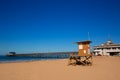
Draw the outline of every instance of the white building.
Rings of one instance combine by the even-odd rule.
[[[113,56],[114,55],[120,55],[120,44],[115,44],[111,42],[113,41],[109,40],[104,44],[99,45],[101,46],[94,46],[94,50],[93,51],[95,55],[109,55]]]

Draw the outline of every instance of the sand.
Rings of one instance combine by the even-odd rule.
[[[93,65],[91,66],[75,66],[69,65],[68,67],[68,59],[56,60],[50,60],[40,61],[26,62],[8,63],[4,63],[0,64],[0,80],[120,80],[120,57],[112,57],[100,56],[98,57],[93,57]]]

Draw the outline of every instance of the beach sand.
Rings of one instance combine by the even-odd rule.
[[[93,57],[93,65],[91,66],[83,66],[79,65],[75,66],[71,65],[68,66],[68,59],[54,60],[37,61],[27,62],[8,63],[4,63],[0,64],[0,80],[120,80],[120,57],[102,56],[96,56],[98,57]]]

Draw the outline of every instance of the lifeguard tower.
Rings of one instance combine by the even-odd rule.
[[[88,40],[88,41],[75,42],[78,44],[78,54],[71,54],[69,58],[70,59],[70,63],[68,64],[77,64],[90,65],[92,64],[92,55],[90,53],[90,45],[91,41]]]

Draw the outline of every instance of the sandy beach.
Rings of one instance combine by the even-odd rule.
[[[69,65],[68,67],[68,59],[56,60],[51,60],[39,61],[27,62],[9,63],[4,63],[0,64],[0,80],[120,80],[120,57],[102,56],[96,56],[98,57],[93,57],[93,65],[91,66],[78,66],[80,65],[75,66]]]

